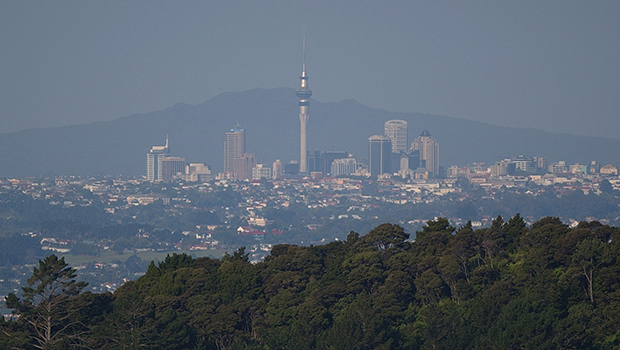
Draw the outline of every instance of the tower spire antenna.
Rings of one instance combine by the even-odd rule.
[[[303,54],[302,61],[302,77],[306,77],[306,47],[305,28],[305,23],[304,26],[303,33],[303,37],[302,56]]]

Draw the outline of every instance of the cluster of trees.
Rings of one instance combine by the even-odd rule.
[[[618,191],[611,193],[604,193],[600,195],[593,193],[586,195],[580,190],[558,196],[560,188],[549,186],[530,186],[530,190],[534,192],[540,191],[536,196],[520,193],[507,189],[499,190],[494,199],[489,199],[479,196],[474,197],[474,203],[480,208],[483,213],[496,213],[496,215],[506,215],[506,213],[514,213],[517,207],[523,216],[531,216],[535,218],[541,218],[545,216],[555,216],[582,220],[588,217],[607,218],[616,222],[619,214],[618,204],[620,204]]]
[[[65,207],[62,205],[50,205],[50,201],[43,199],[45,194],[42,194],[43,198],[35,198],[18,190],[13,189],[5,192],[0,192],[0,218],[5,219],[0,221],[0,229],[3,235],[14,232],[22,232],[25,230],[41,230],[48,222],[52,222],[49,227],[53,229],[58,227],[58,223],[54,224],[53,222],[59,222],[66,226],[63,230],[69,230],[82,229],[88,226],[99,226],[110,224],[112,216],[105,211],[101,202],[94,200],[90,206],[84,206],[78,205],[70,207]],[[90,191],[85,192],[93,196]],[[66,200],[72,200],[69,196]],[[70,225],[72,221],[77,223]]]
[[[533,348],[558,349],[612,349],[620,346],[620,233],[620,229],[590,221],[571,229],[556,218],[547,217],[528,227],[517,214],[506,223],[500,216],[494,220],[492,227],[474,230],[469,223],[456,230],[443,218],[427,222],[413,243],[399,225],[382,224],[363,236],[351,231],[346,240],[319,246],[276,245],[263,263],[250,264],[243,248],[218,260],[173,254],[157,265],[152,263],[143,277],[126,283],[113,294],[78,293],[85,286],[75,281],[75,271],[53,255],[40,263],[21,298],[10,294],[6,304],[21,315],[16,321],[3,321],[0,325],[0,348],[26,348],[53,349],[74,346],[101,349],[304,349],[506,349]]]

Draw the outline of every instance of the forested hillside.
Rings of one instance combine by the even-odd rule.
[[[102,349],[391,349],[612,349],[620,347],[620,229],[590,221],[571,229],[555,218],[544,218],[528,228],[518,214],[506,222],[499,216],[490,228],[473,230],[470,224],[455,229],[443,218],[428,222],[413,242],[406,241],[410,235],[397,225],[383,224],[363,236],[352,231],[344,242],[338,241],[319,246],[276,245],[264,263],[250,264],[243,249],[221,259],[193,258],[186,255],[172,255],[157,266],[152,263],[143,277],[126,283],[113,294],[79,293],[84,286],[74,281],[75,271],[53,255],[40,263],[21,298],[9,294],[6,304],[22,314],[16,322],[3,322],[0,326],[0,349],[25,348],[66,349],[71,345]]]

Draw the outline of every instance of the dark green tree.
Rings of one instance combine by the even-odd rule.
[[[469,221],[457,231],[453,239],[451,239],[451,251],[458,262],[461,270],[468,283],[470,280],[470,259],[475,256],[476,256],[478,248],[478,242],[470,221]]]
[[[594,303],[594,271],[596,270],[602,265],[609,262],[611,258],[606,244],[595,238],[588,238],[583,241],[577,246],[577,250],[573,256],[573,262],[580,267],[582,275],[585,277],[587,284],[587,293],[590,299],[591,303]]]
[[[389,251],[393,252],[405,249],[409,246],[405,241],[409,238],[409,234],[405,233],[403,228],[398,225],[394,225],[385,223],[372,230],[366,235],[361,238],[358,244],[360,250]]]
[[[87,286],[87,282],[76,282],[75,269],[70,268],[63,258],[59,259],[54,254],[39,262],[39,266],[33,269],[33,275],[28,280],[28,287],[23,287],[23,298],[19,298],[12,293],[6,297],[6,305],[20,315],[19,320],[28,325],[33,341],[31,347],[45,350],[65,347],[69,344],[76,344],[82,341],[80,333],[72,332],[77,328],[79,321],[72,318],[73,313],[78,311],[71,308],[71,301]]]
[[[498,255],[502,252],[505,245],[505,237],[503,229],[504,225],[503,217],[499,216],[493,222],[490,228],[479,230],[480,234],[477,234],[480,236],[479,240],[481,249],[483,254],[481,257],[485,264],[492,269],[494,268],[494,261]]]
[[[526,225],[522,217],[518,213],[513,217],[504,225],[503,229],[505,233],[506,239],[508,242],[510,250],[515,249],[518,245],[518,237],[520,237],[526,227]]]

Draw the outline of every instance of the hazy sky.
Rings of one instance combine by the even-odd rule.
[[[257,88],[298,87],[301,64],[301,38],[305,21],[307,44],[307,65],[313,97],[320,101],[338,101],[351,98],[365,104],[394,111],[430,113],[482,121],[500,125],[527,127],[584,135],[620,138],[620,1],[392,1],[387,5],[376,0],[366,1],[90,1],[0,1],[0,132],[98,121],[162,109],[179,102],[198,104],[223,92]]]

